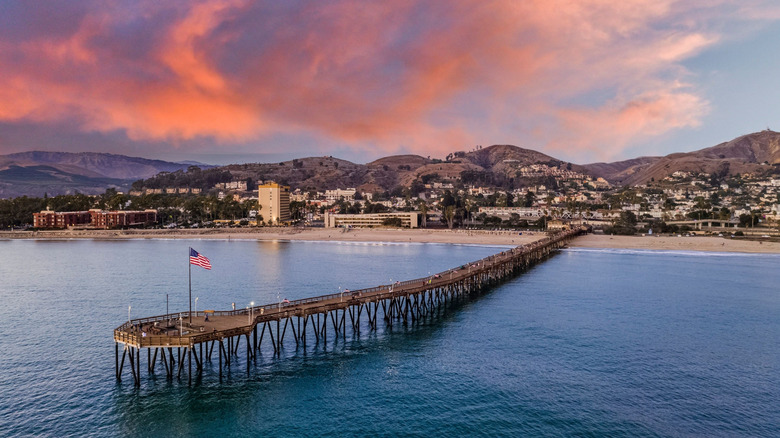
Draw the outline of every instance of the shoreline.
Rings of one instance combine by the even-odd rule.
[[[29,232],[0,232],[0,240],[67,240],[82,239],[105,240],[154,239],[236,240],[272,241],[276,240],[299,241],[370,242],[467,244],[486,245],[521,245],[531,243],[546,236],[545,232],[535,231],[518,233],[513,231],[499,231],[432,229],[425,229],[355,228],[348,231],[336,228],[274,228],[269,227],[254,229],[188,229],[166,230],[64,230]]]
[[[283,241],[305,241],[423,243],[493,245],[524,245],[545,237],[546,233],[539,231],[522,232],[508,231],[429,229],[353,229],[347,230],[331,228],[271,228],[249,229],[238,229],[139,230],[67,230],[26,232],[0,232],[0,240],[65,240],[82,239],[105,240],[154,239],[177,239]],[[724,237],[702,236],[683,237],[654,235],[618,236],[587,234],[571,241],[569,247],[657,250],[757,253],[780,253],[780,242],[743,240]]]
[[[620,236],[600,235],[588,234],[572,240],[568,246],[574,248],[593,248],[680,251],[719,252],[780,254],[780,242],[733,239],[727,237],[699,236],[686,237],[650,235]]]

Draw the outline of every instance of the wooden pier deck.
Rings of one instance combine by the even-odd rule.
[[[414,321],[429,314],[437,307],[456,297],[481,291],[502,281],[517,275],[532,265],[544,259],[584,230],[576,229],[549,236],[528,245],[521,246],[430,276],[341,293],[227,311],[193,312],[191,320],[188,312],[177,313],[130,320],[114,330],[116,378],[121,380],[125,362],[129,359],[130,373],[136,386],[141,384],[141,349],[147,349],[147,372],[151,375],[159,368],[163,369],[168,377],[181,377],[186,361],[188,380],[191,384],[193,359],[198,374],[202,373],[204,361],[211,361],[215,346],[219,357],[219,377],[223,375],[223,365],[229,367],[238,354],[242,338],[248,364],[253,359],[264,340],[271,343],[274,353],[278,354],[286,341],[296,346],[327,339],[329,324],[335,336],[346,336],[347,328],[355,334],[363,327],[375,331],[380,315],[385,324],[392,326],[395,321]]]

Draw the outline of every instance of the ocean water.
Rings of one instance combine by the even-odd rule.
[[[0,436],[514,436],[642,436],[780,437],[780,255],[759,255],[587,249],[568,249],[481,296],[449,306],[417,324],[401,325],[353,334],[300,348],[287,344],[278,358],[267,347],[249,367],[241,357],[220,383],[214,363],[205,365],[204,375],[188,387],[186,378],[167,380],[163,371],[149,378],[143,366],[141,388],[134,388],[127,369],[122,383],[115,381],[112,330],[130,317],[165,314],[167,293],[170,312],[187,310],[187,250],[190,245],[211,259],[214,270],[192,269],[193,299],[198,296],[198,309],[222,309],[325,294],[427,275],[501,251],[502,247],[425,244],[147,240],[113,241],[76,240],[72,241],[0,241]]]

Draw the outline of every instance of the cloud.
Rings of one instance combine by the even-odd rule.
[[[360,149],[373,148],[388,152],[403,150],[425,155],[442,153],[491,140],[506,143],[533,142],[548,149],[610,157],[634,142],[701,123],[711,104],[696,87],[679,85],[692,79],[681,62],[719,43],[724,38],[718,24],[728,20],[729,3],[701,4],[663,0],[639,0],[431,1],[370,2],[343,0],[328,2],[253,2],[241,0],[216,0],[191,3],[127,2],[67,2],[55,5],[66,10],[70,23],[52,25],[55,7],[34,12],[12,3],[0,23],[0,44],[0,103],[0,122],[67,125],[85,132],[123,133],[136,141],[184,145],[204,137],[225,145],[263,143],[263,139],[300,133]],[[740,20],[749,20],[761,3],[757,1],[744,3]]]
[[[638,96],[627,102],[611,102],[597,109],[564,109],[559,111],[559,119],[561,123],[561,132],[565,133],[551,142],[549,146],[552,150],[559,151],[565,150],[572,151],[580,158],[595,158],[605,160],[612,158],[638,138],[649,138],[661,135],[672,129],[699,126],[701,118],[709,112],[708,103],[698,96],[684,91],[659,90]]]

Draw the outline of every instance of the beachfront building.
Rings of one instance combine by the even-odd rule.
[[[261,208],[260,213],[265,219],[266,223],[273,224],[278,224],[289,223],[290,219],[290,187],[281,185],[276,183],[267,183],[258,186],[258,202]]]
[[[105,211],[98,209],[89,209],[90,219],[90,227],[95,228],[104,229],[150,225],[157,223],[157,211],[152,209],[140,211]]]
[[[61,229],[77,227],[107,229],[111,228],[150,225],[156,223],[157,218],[157,214],[156,210],[133,211],[105,211],[98,209],[92,209],[88,211],[66,212],[43,211],[33,214],[33,225],[35,228],[52,229]]]
[[[564,231],[570,229],[570,223],[571,222],[557,219],[547,221],[547,231]]]
[[[86,211],[70,212],[58,212],[46,210],[39,213],[33,213],[33,227],[38,228],[61,229],[79,226],[85,226],[89,224],[91,220],[90,212]]]
[[[372,228],[386,226],[393,226],[407,228],[417,228],[418,224],[419,212],[396,212],[365,214],[336,214],[325,212],[324,223],[326,228],[349,227]]]

